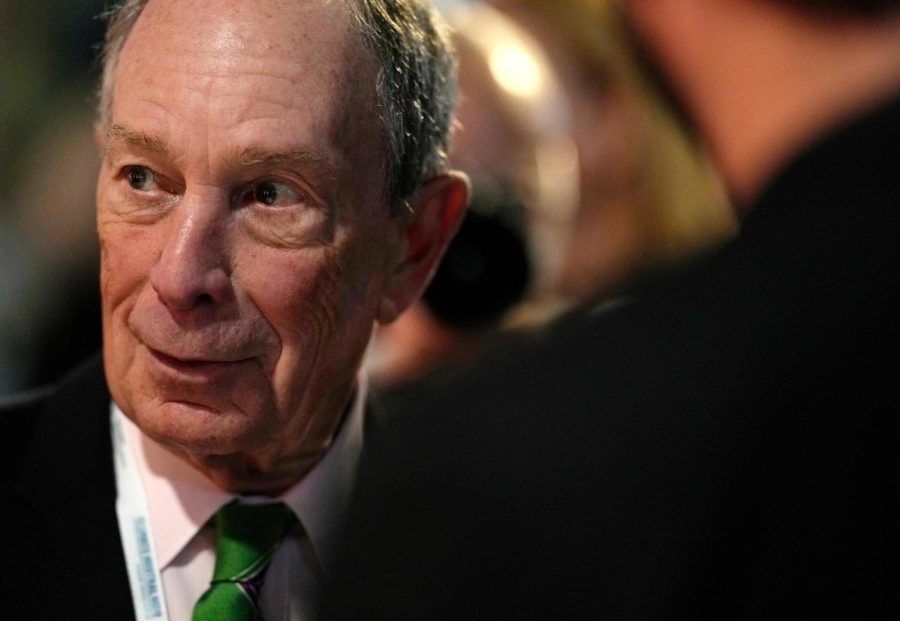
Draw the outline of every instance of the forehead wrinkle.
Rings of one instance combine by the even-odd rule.
[[[245,107],[255,123],[271,117],[286,124],[301,109],[304,115],[319,114],[312,153],[324,156],[326,161],[290,156],[291,144],[263,144],[274,151],[287,150],[287,154],[222,153],[228,164],[295,161],[316,165],[318,177],[348,181],[340,187],[364,184],[355,171],[365,164],[379,169],[378,179],[367,179],[366,188],[386,182],[384,158],[384,125],[378,111],[376,87],[378,75],[377,57],[364,44],[352,26],[351,16],[343,2],[323,1],[284,4],[291,9],[285,14],[273,11],[280,2],[233,2],[218,0],[163,0],[149,3],[127,41],[118,70],[119,78],[124,78],[126,62],[140,64],[154,80],[140,86],[153,86],[158,99],[160,89],[173,87],[172,73],[185,77],[184,86],[202,100],[225,102],[216,109],[204,109],[205,118],[192,116],[194,126],[205,129],[206,142],[214,140],[223,119],[233,123],[246,121],[240,110]],[[257,78],[282,82],[284,89],[265,84],[247,98],[231,88],[235,78],[247,87]],[[196,13],[200,8],[216,17],[196,24],[184,17],[186,13]],[[148,52],[152,42],[167,41],[164,57],[159,58],[158,44]],[[260,37],[260,26],[270,28],[272,36]],[[175,132],[170,137],[181,145],[181,132]],[[254,29],[235,26],[250,20]],[[212,154],[214,145],[207,144],[205,151]],[[207,167],[214,163],[206,158]],[[285,114],[273,114],[283,109]]]

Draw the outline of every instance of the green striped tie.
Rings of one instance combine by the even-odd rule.
[[[257,505],[245,505],[232,503],[221,508],[215,516],[217,543],[215,568],[211,585],[196,604],[193,612],[192,621],[257,621],[262,619],[256,605],[265,570],[285,535],[294,524],[295,518],[290,509],[282,503]]]

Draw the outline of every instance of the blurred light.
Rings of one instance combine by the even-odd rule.
[[[532,55],[525,48],[512,44],[499,45],[490,51],[489,58],[489,64],[492,75],[499,86],[511,94],[520,97],[533,97],[540,93],[544,86],[543,76],[540,67]]]

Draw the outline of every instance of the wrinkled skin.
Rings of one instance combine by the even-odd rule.
[[[407,249],[404,218],[391,218],[384,194],[383,129],[374,111],[375,63],[360,46],[339,3],[292,3],[288,8],[275,1],[152,0],[139,19],[123,49],[116,76],[110,127],[103,132],[104,158],[98,182],[98,228],[102,250],[101,274],[105,366],[113,399],[146,434],[172,448],[225,490],[275,493],[287,487],[312,467],[329,445],[355,387],[356,370],[376,319],[391,320],[408,302],[396,294]]]

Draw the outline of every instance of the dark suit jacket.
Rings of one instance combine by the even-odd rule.
[[[7,534],[0,551],[0,619],[23,621],[102,619],[121,621],[135,618],[115,510],[116,493],[110,432],[110,395],[105,381],[101,356],[96,356],[68,375],[57,388],[38,390],[0,402],[0,440],[5,448],[0,454],[0,472],[5,473],[0,489],[3,509],[0,513],[0,532]],[[367,440],[378,433],[380,412],[372,397],[365,408],[364,435]]]
[[[357,619],[638,618],[897,618],[898,461],[897,419],[900,263],[900,105],[895,101],[811,147],[779,175],[751,210],[736,240],[682,273],[640,291],[631,305],[606,313],[578,312],[533,341],[497,353],[449,383],[415,391],[415,403],[401,402],[363,461],[340,572],[326,599],[325,621]]]
[[[0,529],[5,538],[0,553],[0,608],[3,618],[27,621],[70,619],[133,619],[133,608],[115,512],[115,487],[109,422],[110,398],[104,379],[101,360],[98,356],[63,381],[57,391],[42,391],[0,406],[0,441],[4,445],[0,460],[2,467]]]

